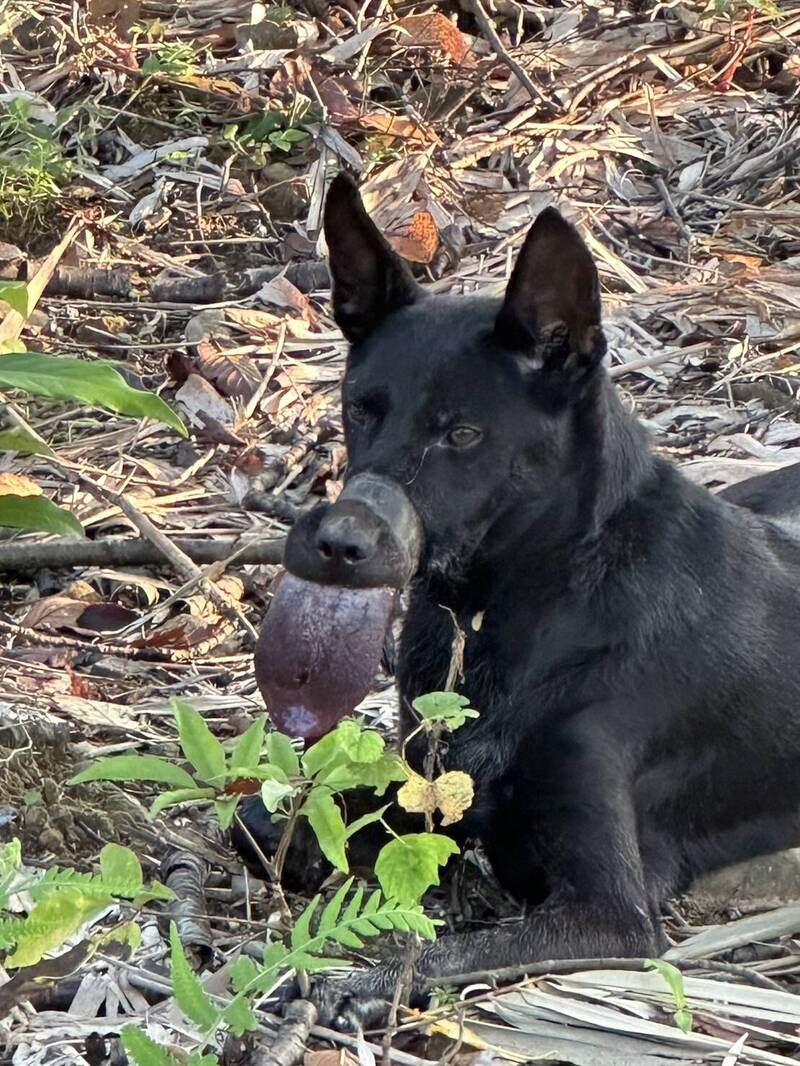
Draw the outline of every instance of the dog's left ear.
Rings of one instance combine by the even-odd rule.
[[[415,302],[423,294],[407,264],[394,251],[367,214],[355,183],[341,172],[332,182],[327,195],[324,214],[324,229],[329,252],[334,319],[350,343],[362,342],[390,312]]]
[[[579,376],[596,366],[603,358],[605,347],[601,326],[599,279],[591,254],[576,229],[553,208],[548,208],[539,214],[527,236],[510,278],[503,304],[496,321],[495,332],[502,343],[534,361],[543,369],[568,370]]]

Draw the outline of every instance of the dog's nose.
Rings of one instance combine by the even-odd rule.
[[[339,513],[333,508],[323,519],[318,528],[316,539],[316,548],[324,559],[334,562],[342,562],[351,567],[355,567],[370,560],[374,555],[378,546],[380,530],[375,521],[366,523],[358,516],[346,513]]]

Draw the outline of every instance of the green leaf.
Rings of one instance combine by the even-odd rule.
[[[463,726],[468,718],[473,719],[479,717],[479,712],[469,707],[469,700],[465,697],[454,692],[432,692],[416,698],[412,702],[412,706],[426,723],[441,723],[447,726],[451,731]]]
[[[261,787],[261,795],[264,805],[269,812],[274,814],[283,800],[289,796],[293,795],[296,790],[294,786],[271,780],[266,780]]]
[[[120,1036],[122,1045],[127,1056],[137,1066],[178,1066],[177,1058],[151,1038],[139,1026],[127,1025],[121,1029]]]
[[[281,768],[288,777],[298,776],[300,772],[300,760],[289,739],[283,734],[273,730],[267,735],[266,742],[267,753],[269,762]]]
[[[263,964],[259,967],[250,958],[240,957],[230,968],[231,984],[238,998],[263,994],[274,985],[281,975],[291,969],[302,969],[312,972],[342,964],[342,960],[322,954],[332,943],[355,948],[363,948],[363,938],[371,938],[389,930],[411,931],[431,940],[435,939],[435,923],[429,919],[418,905],[405,905],[393,900],[384,900],[380,891],[374,892],[362,907],[363,889],[356,890],[342,913],[343,900],[352,884],[352,877],[337,892],[322,912],[316,931],[312,931],[313,918],[319,910],[320,896],[311,901],[296,921],[291,937],[291,950],[279,941],[266,945],[263,954]]]
[[[84,537],[84,531],[80,522],[67,510],[59,507],[43,496],[20,496],[9,494],[0,496],[0,526],[25,530],[49,532],[67,536]]]
[[[693,1014],[688,1010],[684,1009],[680,1009],[673,1014],[673,1018],[678,1028],[683,1032],[687,1034],[692,1031],[693,1023]]]
[[[417,904],[429,887],[439,884],[439,867],[445,865],[451,856],[458,853],[459,849],[453,840],[446,836],[434,833],[407,834],[391,841],[380,850],[375,866],[375,873],[385,895],[402,903]]]
[[[220,787],[225,777],[226,762],[224,750],[221,743],[214,737],[201,715],[185,701],[173,697],[171,704],[178,728],[180,745],[184,755],[204,782]]]
[[[339,809],[329,789],[317,785],[310,792],[300,811],[308,820],[324,855],[340,872],[347,873],[349,868],[345,852],[345,844],[347,836],[346,827]]]
[[[198,1051],[194,1051],[188,1057],[187,1062],[187,1066],[219,1066],[219,1059],[217,1055],[213,1053],[202,1054]]]
[[[229,972],[232,987],[236,993],[240,992],[253,982],[258,976],[259,970],[253,959],[245,955],[241,955],[230,965]]]
[[[29,303],[28,286],[26,282],[20,281],[2,280],[0,283],[0,300],[8,304],[11,308],[19,313],[23,318],[27,318],[29,311]]]
[[[679,969],[667,961],[660,959],[646,959],[645,964],[645,969],[656,971],[668,985],[676,1007],[679,1011],[686,1006],[685,988],[683,975]]]
[[[258,1020],[246,998],[236,996],[222,1013],[222,1018],[235,1036],[240,1037],[247,1032],[255,1031],[258,1027]]]
[[[366,814],[357,819],[346,826],[346,839],[348,840],[359,831],[369,825],[381,820],[383,816],[390,804],[387,804],[377,810]]]
[[[90,781],[100,780],[119,781],[151,781],[171,785],[177,788],[197,789],[197,785],[193,778],[182,768],[155,756],[123,755],[103,759],[82,771],[69,780],[68,784],[75,785]]]
[[[144,884],[142,868],[138,858],[131,849],[112,842],[105,845],[100,854],[100,869],[102,880],[112,885],[116,884],[129,885],[138,892]]]
[[[31,966],[37,963],[48,953],[62,946],[64,942],[77,932],[86,921],[98,914],[113,902],[112,896],[99,890],[87,891],[83,887],[63,889],[38,903],[25,919],[15,952],[3,962],[7,968]]]
[[[655,970],[667,984],[674,1001],[676,1009],[672,1016],[676,1025],[683,1033],[691,1033],[693,1025],[693,1015],[687,1008],[684,977],[679,969],[667,961],[660,959],[646,959],[644,969]]]
[[[212,799],[216,796],[216,791],[212,788],[200,788],[194,787],[167,791],[160,794],[151,805],[148,812],[148,816],[153,819],[164,809],[186,802]]]
[[[177,414],[157,395],[130,386],[111,362],[100,360],[89,361],[62,356],[25,352],[0,357],[0,387],[19,389],[32,394],[59,400],[70,400],[103,407],[123,415],[140,418],[149,417],[172,427],[183,436],[187,436],[186,427]]]
[[[302,759],[303,769],[308,776],[313,776],[324,769],[328,771],[343,763],[371,763],[380,759],[384,753],[385,742],[382,736],[376,730],[364,728],[360,723],[352,719],[346,719],[312,746],[304,755]]]
[[[230,766],[232,770],[252,770],[258,766],[264,741],[264,735],[267,716],[263,715],[252,723],[239,739],[230,757]]]
[[[15,838],[0,846],[0,883],[2,883],[3,879],[15,873],[21,864],[21,844],[19,838]]]
[[[391,782],[402,782],[408,779],[408,773],[401,759],[396,754],[385,754],[375,761],[368,763],[358,763],[346,761],[325,768],[316,775],[316,781],[337,792],[356,787],[368,787],[374,789],[377,795],[382,796]]]
[[[44,442],[20,427],[15,427],[0,431],[0,450],[12,451],[24,454],[38,454],[48,456],[54,456],[55,452]]]
[[[226,831],[232,824],[236,809],[241,799],[240,795],[236,794],[234,795],[226,796],[220,795],[215,801],[215,808],[220,828]]]
[[[203,988],[200,979],[191,967],[185,955],[179,936],[176,923],[170,922],[171,975],[173,994],[180,1010],[193,1022],[204,1031],[214,1030],[220,1021],[220,1014]]]

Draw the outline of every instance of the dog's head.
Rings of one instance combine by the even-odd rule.
[[[387,585],[402,588],[418,571],[462,573],[478,555],[489,554],[538,522],[545,536],[554,535],[578,505],[577,446],[593,448],[584,428],[602,387],[605,344],[600,325],[599,281],[590,253],[576,230],[551,208],[539,215],[522,246],[503,298],[428,296],[369,219],[354,183],[340,175],[330,187],[325,212],[325,231],[330,255],[334,316],[350,345],[342,393],[344,426],[349,460],[347,484],[337,504],[321,506],[297,524],[287,543],[286,567],[297,575],[313,580],[352,586]]]

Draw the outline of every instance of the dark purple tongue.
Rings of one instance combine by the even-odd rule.
[[[330,731],[341,718],[351,713],[367,694],[379,666],[386,632],[391,621],[394,593],[388,588],[351,589],[308,582],[286,572],[281,580],[263,624],[255,652],[255,676],[272,722],[283,733],[309,740],[318,738]]]

